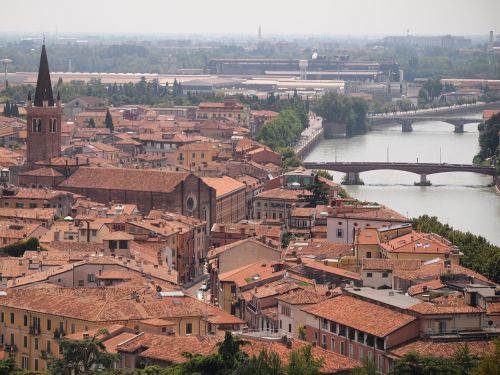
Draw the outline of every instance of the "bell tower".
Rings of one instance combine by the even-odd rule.
[[[28,100],[26,108],[27,114],[27,163],[30,168],[36,161],[45,161],[60,156],[61,142],[61,120],[62,110],[59,92],[56,101],[54,101],[49,68],[45,44],[43,44],[41,54],[36,88],[34,100],[32,102],[31,93],[28,94]]]

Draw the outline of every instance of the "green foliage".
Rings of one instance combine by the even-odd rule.
[[[481,160],[492,157],[496,155],[498,156],[499,146],[500,120],[500,113],[497,113],[484,123],[484,127],[480,134],[479,139],[480,150],[479,154],[478,154]]]
[[[280,148],[276,151],[282,155],[283,166],[283,170],[286,171],[290,169],[296,168],[300,166],[301,165],[301,161],[300,160],[296,155],[294,150],[290,147],[285,147],[287,148]]]
[[[17,257],[23,256],[24,252],[28,250],[35,251],[40,245],[38,239],[32,236],[31,238],[24,240],[19,241],[1,248],[0,249],[1,253],[4,253],[10,256]]]
[[[423,85],[423,89],[427,91],[429,98],[429,102],[432,103],[436,100],[435,99],[439,98],[442,92],[443,88],[443,86],[440,80],[441,79],[428,79]]]
[[[100,337],[108,333],[106,330],[99,330],[95,335],[86,339],[77,341],[69,340],[63,340],[60,342],[61,358],[50,357],[48,361],[48,368],[51,374],[56,375],[75,375],[87,373],[96,366],[101,369],[111,369],[116,360],[116,356],[106,352],[106,349]]]
[[[320,370],[324,363],[323,359],[315,359],[312,354],[312,346],[308,346],[292,351],[289,356],[288,363],[286,367],[286,375],[320,375]]]
[[[437,374],[448,375],[463,375],[476,374],[477,369],[473,370],[476,366],[489,361],[486,357],[492,357],[487,355],[483,360],[479,361],[477,357],[473,356],[470,352],[468,345],[464,344],[455,352],[451,358],[436,357],[431,355],[422,355],[415,352],[410,352],[395,362],[393,370],[389,373],[392,375],[433,375]],[[355,375],[369,374],[370,373],[357,372]],[[488,374],[495,374],[495,372],[485,372]]]
[[[326,123],[338,123],[346,125],[347,136],[350,136],[367,133],[367,117],[368,104],[364,99],[340,95],[334,92],[331,92],[324,95],[314,103],[313,111],[323,118]]]
[[[303,130],[302,124],[297,112],[292,109],[286,109],[280,113],[277,117],[267,123],[262,127],[257,136],[257,140],[274,150],[278,150],[280,148],[290,147],[294,145]]]
[[[9,375],[18,370],[14,357],[10,357],[4,360],[0,360],[0,375]]]
[[[469,232],[465,233],[454,229],[449,225],[440,223],[436,217],[430,217],[426,214],[413,220],[413,225],[416,230],[427,232],[432,232],[440,235],[449,240],[461,250],[464,254],[461,260],[462,265],[471,269],[483,275],[496,282],[500,282],[500,248],[489,243],[484,237],[475,235]]]
[[[317,176],[322,177],[331,181],[333,181],[333,175],[329,172],[326,170],[315,170],[314,173],[316,173]]]
[[[418,97],[418,103],[419,107],[425,107],[429,102],[429,92],[423,87],[419,90]]]
[[[493,340],[495,347],[494,353],[486,355],[479,361],[474,369],[471,374],[474,375],[500,375],[500,338],[495,338],[497,339]]]
[[[159,375],[190,375],[194,374],[201,375],[319,375],[323,363],[322,359],[315,359],[312,354],[312,347],[308,346],[291,351],[288,360],[288,364],[284,364],[278,354],[264,350],[259,353],[259,355],[250,357],[240,349],[249,343],[241,340],[227,331],[224,340],[219,346],[218,352],[204,356],[200,355],[193,355],[189,353],[183,353],[188,360],[184,363],[171,366],[160,370]],[[141,374],[156,375],[158,370],[154,365],[141,371]]]
[[[366,357],[364,357],[361,362],[362,362],[362,366],[353,370],[351,375],[376,375],[377,373],[376,365],[374,361],[375,360],[371,360]]]
[[[3,116],[7,117],[11,117],[11,108],[9,100],[8,99],[5,103],[3,111]]]
[[[113,120],[109,110],[109,107],[106,112],[105,121],[105,127],[109,129],[112,133],[114,130]]]
[[[308,207],[315,207],[318,205],[328,205],[328,195],[327,188],[324,182],[320,181],[318,175],[316,175],[312,184],[306,188],[312,192],[312,196],[307,197]]]

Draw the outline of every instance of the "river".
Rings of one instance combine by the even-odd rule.
[[[493,181],[490,176],[459,172],[435,174],[427,176],[433,185],[425,187],[413,186],[414,182],[419,180],[419,175],[401,171],[381,170],[360,173],[365,185],[345,187],[349,194],[359,199],[384,204],[409,217],[416,217],[423,214],[437,216],[441,222],[447,223],[457,229],[484,236],[492,243],[500,246],[500,196],[496,192],[494,187],[487,187]],[[341,161],[345,162],[366,161],[374,161],[409,162],[421,162],[438,162],[449,163],[461,163],[470,164],[474,155],[478,152],[478,133],[477,126],[482,114],[470,115],[472,123],[465,125],[463,134],[455,134],[453,125],[441,122],[422,122],[413,124],[413,133],[402,133],[400,125],[387,125],[377,126],[367,134],[345,139],[324,139],[307,155],[304,161],[313,162]],[[335,181],[340,181],[344,174],[333,172]]]

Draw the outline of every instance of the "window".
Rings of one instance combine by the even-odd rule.
[[[363,349],[361,346],[359,349],[359,359],[360,361],[363,360],[364,356],[363,353]]]
[[[36,208],[37,208],[37,204],[35,203],[29,203],[29,208],[33,208],[31,209]]]
[[[341,341],[340,344],[340,353],[341,355],[345,355],[345,342]]]
[[[337,329],[337,324],[334,322],[330,322],[330,332],[335,333],[336,333]]]
[[[0,317],[0,322],[3,323],[4,321],[4,312],[1,312]]]
[[[367,258],[371,258],[372,256],[371,252],[367,252],[366,257]]]
[[[84,280],[78,280],[78,287],[84,287]]]
[[[378,370],[379,372],[383,372],[384,368],[383,359],[382,361],[382,356],[379,354],[377,357],[377,364]]]
[[[289,323],[288,328],[288,332],[290,332],[291,334],[292,330],[292,325],[293,324]]]
[[[382,275],[383,278],[388,278],[388,276],[389,276],[387,272],[383,272]]]
[[[39,371],[39,364],[38,359],[35,358],[34,361],[34,369],[35,371]]]
[[[335,352],[335,340],[332,336],[331,341],[331,351],[334,352]]]
[[[57,131],[57,119],[53,118],[49,119],[49,131],[52,133],[56,133]]]
[[[343,236],[343,229],[339,228],[337,230],[337,238],[342,238]]]
[[[329,321],[326,319],[322,319],[322,329],[326,329],[324,330],[328,329],[328,327]]]
[[[51,353],[51,341],[49,340],[47,340],[46,349],[47,353]]]
[[[75,332],[75,325],[73,322],[71,325],[71,333],[74,334]]]
[[[28,326],[28,316],[26,315],[24,315],[23,320],[23,324],[24,326]]]
[[[15,342],[14,335],[12,332],[10,335],[10,345],[15,345]]]
[[[24,204],[21,202],[16,202],[15,206],[17,207],[15,208],[24,208]]]
[[[236,293],[236,286],[235,284],[231,284],[231,293],[234,294]]]
[[[349,345],[349,357],[352,358],[354,357],[354,350],[353,345],[351,342]]]
[[[372,278],[372,273],[370,272],[368,273],[367,274],[367,278]]]
[[[357,341],[361,343],[364,343],[364,333],[359,331],[358,332]]]
[[[47,321],[47,331],[51,331],[51,321],[49,318]]]
[[[350,340],[354,340],[355,338],[355,329],[351,328],[349,328],[348,331],[348,336]]]
[[[186,334],[192,334],[192,323],[186,323]]]
[[[128,245],[128,241],[126,240],[119,240],[119,248],[122,249],[127,249]]]
[[[29,367],[29,357],[23,356],[22,359],[22,369],[27,370]]]
[[[341,336],[345,337],[346,335],[346,327],[343,325],[339,325],[339,336]]]
[[[26,348],[28,347],[28,338],[27,336],[23,336],[23,347]]]
[[[15,323],[15,317],[14,313],[10,313],[10,323],[13,324]]]
[[[326,349],[326,335],[323,334],[322,337],[322,347]]]
[[[40,339],[36,338],[34,340],[34,349],[37,350],[39,349],[39,340]]]

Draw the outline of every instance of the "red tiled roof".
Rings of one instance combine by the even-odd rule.
[[[394,348],[390,349],[389,354],[400,358],[409,353],[416,352],[421,355],[430,355],[439,357],[450,358],[460,349],[465,345],[468,346],[471,355],[481,357],[494,351],[494,346],[492,342],[484,340],[482,341],[470,341],[440,342],[436,342],[417,339],[418,340],[403,344]]]
[[[388,308],[353,297],[344,295],[329,299],[312,306],[302,309],[307,313],[348,326],[378,337],[384,337],[412,322],[417,319],[413,316],[396,311],[392,309]]]
[[[143,191],[160,192],[171,192],[179,184],[189,176],[189,173],[160,171],[156,170],[127,169],[121,168],[102,168],[84,167],[79,169],[58,186],[62,188],[84,188],[114,190]]]

